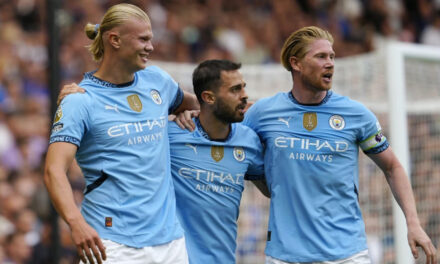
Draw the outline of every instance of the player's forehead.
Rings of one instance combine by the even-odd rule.
[[[229,87],[244,83],[243,77],[240,71],[238,70],[233,70],[229,71],[221,71],[221,76],[222,86],[223,86]]]
[[[121,33],[129,34],[133,34],[137,36],[141,36],[150,37],[152,38],[153,34],[151,24],[149,21],[135,18],[131,18],[127,20],[120,26],[120,29]]]
[[[334,54],[333,46],[331,42],[325,39],[317,39],[309,44],[308,46],[308,50],[307,54],[310,56],[315,56],[313,55],[321,53],[330,54]]]

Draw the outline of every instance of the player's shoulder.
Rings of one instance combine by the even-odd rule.
[[[149,66],[142,70],[138,71],[138,73],[140,76],[141,77],[147,77],[155,79],[172,79],[172,77],[165,71],[161,68],[155,65],[151,65],[153,66]]]
[[[82,81],[79,85],[79,86],[85,89],[85,93],[73,93],[66,96],[61,102],[62,105],[67,106],[76,107],[74,108],[83,107],[87,107],[92,105],[94,100],[93,101],[94,95],[94,87],[86,85],[84,85]]]
[[[172,121],[168,121],[168,133],[171,139],[171,137],[173,137],[184,136],[188,134],[191,134],[192,132],[186,129],[183,129],[178,126],[176,122]]]
[[[339,93],[332,92],[331,99],[332,102],[337,106],[348,108],[355,111],[369,111],[367,107],[362,103],[351,98],[350,97],[338,94]]]
[[[247,126],[241,123],[233,123],[232,126],[233,126],[235,131],[234,136],[235,139],[245,142],[245,141],[252,142],[259,141],[259,138],[257,134],[254,130]]]
[[[267,97],[260,99],[253,104],[252,107],[260,108],[261,107],[266,107],[269,105],[273,106],[286,100],[287,98],[287,93],[283,92],[281,92],[269,97]]]

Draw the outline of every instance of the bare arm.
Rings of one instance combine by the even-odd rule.
[[[87,264],[86,255],[90,263],[94,263],[91,250],[98,263],[102,263],[102,259],[106,259],[105,249],[96,231],[90,226],[86,222],[75,203],[71,186],[68,180],[66,173],[72,162],[77,149],[75,145],[63,142],[51,143],[49,147],[46,159],[44,181],[50,195],[53,204],[57,211],[70,227],[72,238],[77,248],[78,254],[83,262]]]
[[[426,263],[437,263],[436,256],[436,250],[430,239],[422,228],[418,217],[413,192],[408,177],[399,161],[390,147],[388,149],[378,154],[370,154],[369,156],[381,169],[384,173],[387,181],[396,200],[403,212],[405,216],[408,229],[408,241],[412,252],[415,258],[418,258],[418,252],[416,247],[422,247],[426,255]]]
[[[197,99],[195,95],[188,92],[184,91],[184,95],[183,100],[180,106],[175,110],[173,114],[178,114],[186,110],[199,110],[200,108],[200,106]]]
[[[195,123],[193,122],[192,117],[198,116],[200,111],[200,106],[197,99],[195,95],[184,91],[184,98],[182,103],[176,110],[169,118],[170,121],[174,121],[179,127],[183,129],[187,129],[190,131],[194,131],[195,127]]]

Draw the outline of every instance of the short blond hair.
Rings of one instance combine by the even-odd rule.
[[[150,20],[148,16],[143,10],[136,6],[131,4],[126,4],[124,3],[115,5],[109,8],[103,17],[100,24],[94,24],[88,23],[85,27],[85,32],[88,38],[93,40],[92,44],[88,46],[89,51],[91,52],[95,61],[99,61],[102,59],[104,52],[104,45],[102,37],[103,33],[114,28],[123,24],[128,20],[134,18],[150,23]]]
[[[288,71],[292,71],[290,63],[290,57],[294,56],[300,59],[304,58],[309,50],[308,48],[310,44],[319,39],[323,39],[328,40],[332,45],[334,41],[332,35],[327,31],[315,26],[310,26],[308,27],[304,27],[296,31],[289,36],[282,47],[280,59],[282,64]]]

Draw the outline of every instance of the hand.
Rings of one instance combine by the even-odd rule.
[[[169,117],[169,121],[171,118],[171,121],[175,121],[178,126],[183,129],[187,129],[190,131],[194,131],[195,129],[195,124],[192,119],[194,117],[195,117],[199,116],[200,110],[187,110],[180,113],[176,116],[172,117],[173,116]]]
[[[85,93],[85,89],[84,89],[80,87],[76,84],[75,83],[71,83],[71,84],[64,85],[59,94],[57,100],[57,105],[59,105],[62,100],[68,95],[74,93],[79,93],[77,92],[84,93]]]
[[[71,224],[71,232],[72,238],[77,248],[77,252],[82,262],[86,263],[95,264],[94,259],[96,259],[96,263],[101,264],[103,263],[103,260],[106,260],[106,256],[105,249],[100,238],[95,230],[82,219],[77,224]]]
[[[418,257],[418,252],[417,247],[421,247],[425,253],[426,257],[426,264],[437,264],[436,249],[430,239],[420,225],[416,225],[413,227],[408,227],[408,241],[413,255],[416,260]]]

